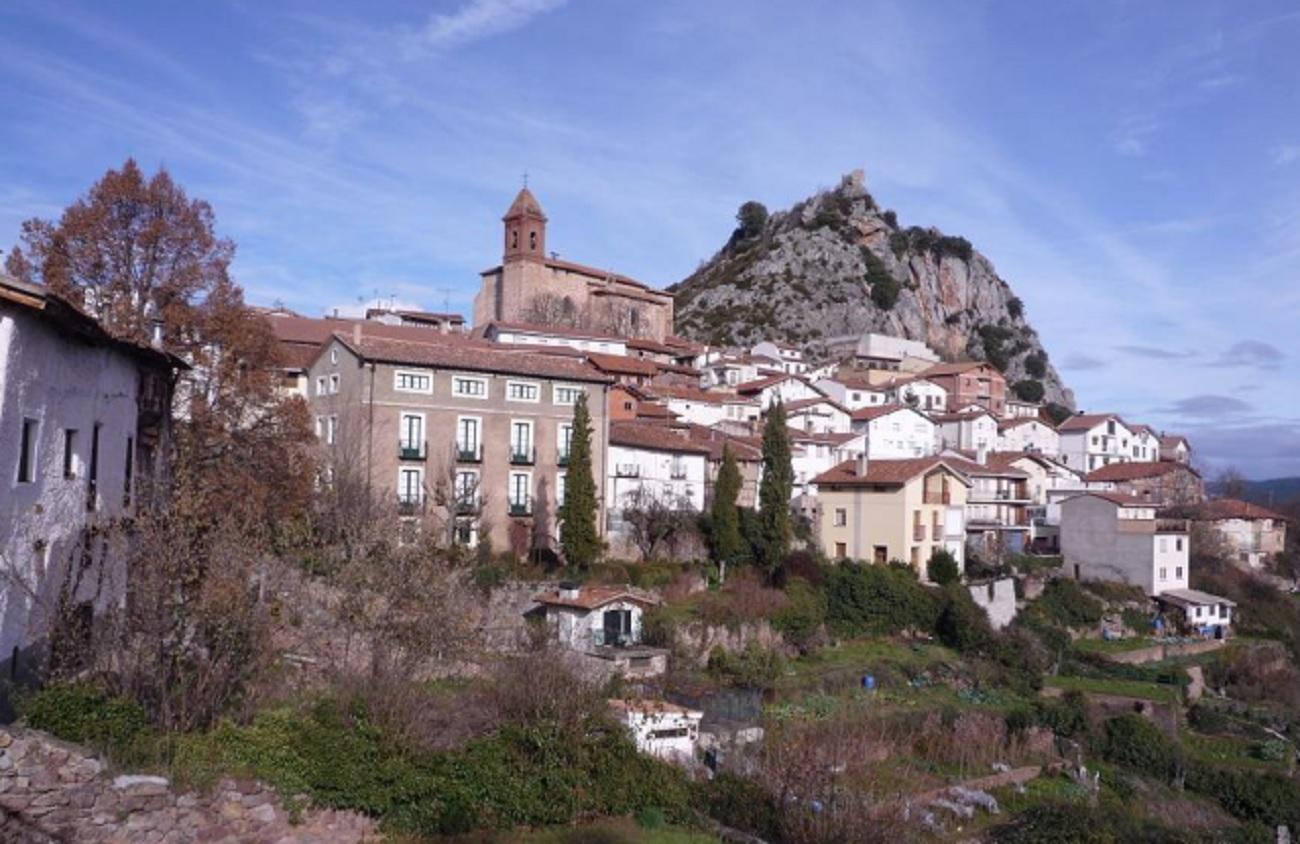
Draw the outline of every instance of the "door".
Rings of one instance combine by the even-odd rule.
[[[603,613],[604,641],[606,645],[630,644],[632,638],[631,610],[608,610]]]

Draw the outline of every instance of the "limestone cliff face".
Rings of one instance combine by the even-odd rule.
[[[746,346],[763,339],[780,339],[802,347],[814,357],[825,356],[829,339],[872,331],[926,342],[946,360],[986,359],[1002,370],[1017,394],[1034,401],[1041,386],[1042,400],[1073,409],[1074,401],[1024,316],[1022,304],[989,261],[962,238],[945,236],[933,229],[900,228],[892,211],[881,211],[864,186],[861,171],[845,176],[836,189],[820,193],[764,220],[762,213],[748,215],[726,245],[690,276],[670,289],[675,295],[677,333],[699,341]]]

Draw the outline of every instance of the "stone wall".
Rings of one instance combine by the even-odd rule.
[[[101,761],[80,748],[56,740],[42,733],[17,729],[0,729],[0,841],[42,844],[53,842],[91,842],[95,844],[181,844],[185,842],[280,844],[315,842],[338,844],[381,840],[373,821],[358,814],[328,810],[287,811],[277,793],[260,782],[223,780],[208,793],[178,792],[162,777],[138,775],[110,775]]]

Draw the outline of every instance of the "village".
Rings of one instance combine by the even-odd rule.
[[[807,707],[810,699],[778,691],[834,652],[848,656],[834,670],[862,693],[887,695],[899,665],[941,646],[1012,664],[988,639],[1055,606],[1078,650],[1109,654],[1125,666],[1214,653],[1228,645],[1252,605],[1196,587],[1197,543],[1214,542],[1218,561],[1283,593],[1295,583],[1271,572],[1287,548],[1287,517],[1245,500],[1209,495],[1190,440],[1111,411],[1080,411],[1024,400],[988,360],[946,360],[923,341],[874,333],[828,338],[821,357],[772,338],[746,348],[716,347],[674,335],[673,296],[618,273],[569,261],[548,250],[546,213],[526,186],[503,215],[501,263],[482,272],[471,318],[375,302],[361,314],[309,316],[279,306],[250,309],[272,338],[271,364],[240,360],[266,375],[274,401],[300,407],[312,438],[297,454],[320,501],[355,492],[376,524],[392,524],[391,543],[470,561],[491,595],[476,625],[488,652],[512,653],[540,634],[551,656],[610,689],[609,711],[644,753],[708,778],[753,766],[745,748],[762,746],[772,707]],[[0,648],[10,680],[40,674],[43,662],[91,644],[96,624],[138,592],[128,560],[134,521],[168,506],[177,428],[212,410],[223,354],[179,355],[164,346],[161,316],[147,336],[123,339],[101,326],[99,306],[8,275],[0,277],[0,458],[0,555],[5,564]],[[1027,774],[971,780],[930,797],[924,827],[940,834],[997,804],[986,790],[1024,786],[1052,764],[1087,786],[1086,765],[1057,748]],[[1189,704],[1205,692],[1202,669],[1190,664],[1175,686],[1126,694],[1096,668],[1045,679],[1044,693],[1091,691],[1111,714],[1133,708],[1163,729],[1180,717],[1161,703],[1166,688],[1191,687]],[[691,628],[689,648],[673,621],[714,603],[730,620]],[[857,659],[849,630],[910,636]],[[911,600],[937,601],[938,621],[896,620]],[[951,689],[976,701],[994,693],[965,675]],[[927,687],[934,668],[912,666],[903,690]],[[702,692],[698,677],[730,677],[731,692]],[[300,650],[285,656],[309,667],[317,659]],[[983,619],[951,621],[969,604]],[[585,518],[594,535],[577,537]]]

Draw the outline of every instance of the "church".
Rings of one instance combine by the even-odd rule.
[[[630,338],[643,338],[662,343],[673,331],[673,296],[620,274],[564,260],[546,252],[546,216],[533,193],[525,186],[520,190],[503,219],[503,263],[481,273],[481,288],[474,301],[473,321],[478,330],[490,323],[523,323],[599,331]]]

